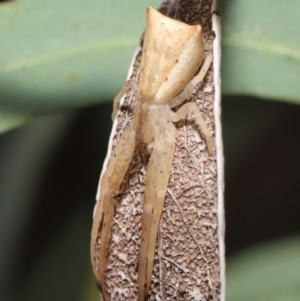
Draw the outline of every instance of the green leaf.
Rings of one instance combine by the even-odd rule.
[[[159,1],[121,0],[88,0],[84,1],[64,0],[29,0],[25,1],[17,0],[0,3],[0,38],[1,42],[0,61],[0,110],[1,114],[0,133],[21,124],[36,116],[88,105],[111,99],[124,82],[134,49],[139,42],[145,23],[145,13],[147,5],[157,6]]]
[[[33,118],[29,115],[31,114],[23,114],[25,113],[14,111],[16,112],[8,111],[7,111],[3,108],[1,108],[1,101],[0,103],[0,133],[5,132],[11,129],[21,125],[31,120]]]
[[[296,103],[300,103],[300,37],[297,31],[299,23],[300,0],[281,1],[265,0],[263,1],[233,0],[228,3],[224,2],[223,39],[222,83],[223,93],[230,94],[244,94],[289,101]]]
[[[0,133],[22,124],[38,116],[85,106],[112,99],[123,83],[134,51],[145,24],[145,9],[147,5],[158,7],[160,0],[85,0],[42,0],[14,0],[0,3],[0,37],[1,41],[0,64]],[[300,4],[299,0],[283,1],[234,0],[224,3],[223,21],[223,93],[228,94],[246,94],[289,101],[298,103],[300,98],[300,39],[297,33],[298,15]]]
[[[300,237],[294,237],[261,246],[248,251],[228,261],[227,268],[227,296],[226,300],[231,301],[285,301],[293,301],[300,300],[300,260],[299,256],[300,252]]]

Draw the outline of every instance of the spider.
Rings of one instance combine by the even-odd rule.
[[[190,102],[182,105],[198,83],[202,81],[212,62],[212,54],[208,54],[199,73],[194,77],[203,60],[204,52],[201,25],[192,26],[165,16],[150,7],[147,10],[147,20],[142,57],[140,81],[138,85],[128,80],[114,101],[113,120],[115,116],[119,101],[130,88],[134,90],[134,94],[137,99],[132,120],[125,127],[109,158],[106,169],[101,178],[97,202],[95,208],[94,220],[91,235],[91,257],[94,273],[101,287],[103,296],[105,301],[110,300],[106,284],[106,268],[114,211],[113,197],[117,194],[130,164],[137,144],[143,143],[149,155],[141,220],[142,225],[141,240],[138,262],[138,291],[139,301],[143,301],[149,293],[154,260],[156,240],[174,155],[176,130],[175,123],[192,115],[195,123],[205,140],[208,155],[213,156],[212,141],[208,128],[196,104]],[[176,113],[171,109],[180,106]]]

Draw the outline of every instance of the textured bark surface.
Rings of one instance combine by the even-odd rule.
[[[152,283],[149,300],[194,300],[202,301],[211,300],[215,301],[223,299],[222,295],[219,246],[220,242],[220,222],[223,218],[218,218],[219,207],[218,200],[218,173],[216,156],[208,157],[204,140],[200,137],[191,119],[177,124],[176,148],[158,236]],[[144,186],[148,157],[138,147],[119,193],[114,199],[116,208],[112,232],[107,271],[107,287],[112,300],[137,300],[137,277],[138,259],[141,231],[141,214],[142,210]],[[216,35],[212,30],[212,0],[203,1],[187,0],[185,1],[165,1],[160,10],[171,17],[190,24],[200,24],[203,28],[205,47],[205,53],[213,50],[213,41]],[[214,108],[215,91],[213,67],[212,65],[203,83],[199,84],[194,97],[187,100],[196,102],[205,119],[214,141],[215,133],[215,121]],[[130,120],[134,113],[135,100],[129,92],[120,103],[121,107],[114,125],[109,150],[114,147],[122,130]],[[139,80],[139,69],[142,49],[138,47],[128,78]]]

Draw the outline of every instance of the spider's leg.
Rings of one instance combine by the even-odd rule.
[[[130,81],[131,80],[129,80],[125,82],[122,88],[119,92],[115,97],[113,103],[113,111],[111,117],[114,122],[114,120],[115,118],[119,107],[119,103],[122,97],[127,93],[131,86]]]
[[[202,82],[206,74],[209,69],[213,59],[213,56],[211,52],[209,52],[199,72],[190,82],[182,92],[173,99],[170,103],[170,107],[173,108],[181,104],[187,97],[191,95],[194,89],[198,83]]]
[[[113,197],[118,191],[130,164],[132,156],[133,156],[136,142],[136,128],[139,118],[138,111],[137,113],[131,122],[131,123],[126,126],[110,156],[105,172],[102,177],[99,190],[99,197],[95,213],[91,235],[91,257],[93,269],[97,279],[101,286],[104,299],[106,301],[110,300],[108,296],[105,280],[105,272],[107,264],[107,260],[114,210]],[[101,231],[101,242],[99,248],[99,243],[100,233]]]
[[[117,114],[119,107],[119,103],[121,99],[129,90],[130,89],[132,89],[134,95],[136,98],[137,88],[137,83],[132,80],[129,80],[125,82],[122,88],[119,92],[115,97],[113,103],[113,111],[111,117],[114,122],[114,120]]]
[[[177,122],[180,120],[186,119],[187,116],[189,116],[193,115],[195,124],[199,127],[198,129],[205,137],[205,141],[208,151],[209,155],[211,156],[213,155],[212,142],[212,141],[208,127],[203,118],[202,114],[199,110],[199,109],[195,103],[187,103],[181,107],[177,112],[172,114],[172,120],[173,122]]]
[[[143,301],[148,294],[150,289],[152,274],[155,252],[156,241],[161,215],[163,210],[165,197],[169,180],[170,172],[173,160],[175,147],[175,140],[176,130],[174,125],[166,119],[165,125],[158,135],[154,137],[153,147],[148,166],[145,184],[145,192],[142,217],[142,234],[139,261],[138,281],[139,297],[139,301]]]

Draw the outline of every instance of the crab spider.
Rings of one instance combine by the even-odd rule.
[[[128,169],[137,144],[141,142],[146,145],[150,157],[148,163],[141,221],[142,225],[141,240],[138,262],[138,295],[139,301],[143,301],[148,294],[150,289],[158,229],[162,212],[175,150],[175,140],[176,130],[175,123],[192,115],[205,140],[208,156],[213,154],[211,137],[207,126],[196,104],[190,102],[183,105],[175,112],[171,109],[180,106],[185,99],[190,95],[197,84],[202,81],[212,62],[212,55],[209,53],[199,73],[194,77],[203,60],[204,52],[202,37],[202,30],[200,25],[191,26],[167,17],[151,8],[147,8],[147,23],[142,56],[140,81],[134,94],[137,99],[132,120],[126,126],[110,156],[106,169],[101,179],[91,235],[91,257],[94,273],[101,287],[104,300],[109,301],[110,299],[106,284],[106,268],[114,211],[114,205],[113,198],[117,193]],[[114,101],[113,119],[116,114],[119,100],[130,89],[138,85],[128,80]]]

